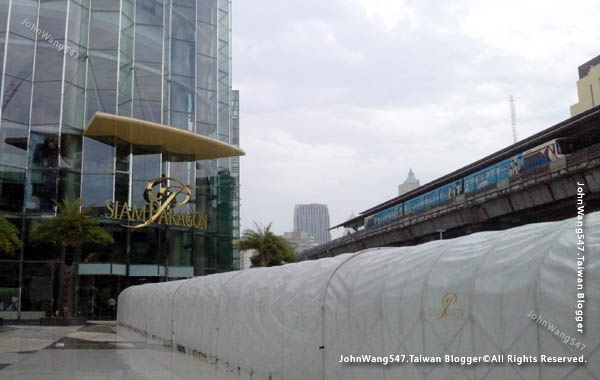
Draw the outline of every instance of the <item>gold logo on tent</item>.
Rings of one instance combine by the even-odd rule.
[[[432,318],[437,319],[447,318],[452,319],[461,319],[464,315],[462,309],[451,309],[451,306],[455,305],[458,301],[458,297],[457,293],[453,292],[449,292],[444,294],[441,300],[441,309],[430,309],[429,314]]]
[[[126,217],[128,221],[136,220],[144,222],[135,226],[125,225],[123,226],[133,229],[140,229],[154,223],[196,228],[203,229],[207,229],[208,219],[206,213],[190,212],[175,212],[176,206],[183,206],[188,203],[191,198],[191,191],[189,187],[176,179],[168,177],[161,177],[153,180],[148,183],[144,192],[144,198],[148,204],[139,209],[135,204],[130,208],[126,201],[121,204],[117,201],[107,201],[106,206],[110,213],[104,216],[113,219],[123,219]],[[158,186],[158,190],[154,192],[154,188]],[[180,194],[184,194],[182,200]]]

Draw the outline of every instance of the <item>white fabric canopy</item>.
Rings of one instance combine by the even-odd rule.
[[[189,280],[129,287],[119,295],[118,319],[120,323],[173,344],[218,360],[225,369],[239,371],[242,378],[311,379],[475,379],[498,380],[529,379],[600,379],[600,213],[585,215],[585,336],[576,332],[577,219],[528,225],[504,231],[479,233],[451,240],[436,241],[412,247],[381,248],[271,268],[259,268],[194,278]],[[375,365],[338,363],[341,355],[414,355],[443,356],[449,354],[468,356],[499,353],[526,355],[584,355],[588,362],[584,365],[514,364],[480,364],[475,366],[405,364]],[[532,311],[564,333],[562,339],[528,316]],[[564,341],[564,334],[588,346],[582,351]]]

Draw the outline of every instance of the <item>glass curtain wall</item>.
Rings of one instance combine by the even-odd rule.
[[[232,249],[233,261],[233,269],[240,270],[240,251],[239,247],[240,231],[240,157],[233,157],[231,160],[231,174],[233,183],[232,206],[232,225],[233,245]],[[240,138],[239,133],[239,100],[239,91],[235,89],[232,93],[231,122],[231,144],[239,147],[239,142]]]
[[[0,256],[0,266],[5,273],[0,284],[0,313],[12,309],[47,315],[55,313],[59,249],[52,244],[34,246],[28,240],[28,234],[41,218],[56,215],[55,200],[81,197],[116,240],[112,247],[82,246],[79,265],[69,274],[77,284],[79,314],[105,318],[115,311],[113,304],[118,291],[127,285],[231,270],[235,268],[232,239],[239,236],[239,208],[237,182],[230,159],[199,161],[143,146],[134,145],[112,138],[100,140],[83,137],[83,130],[96,112],[117,114],[165,124],[232,143],[231,50],[231,2],[224,0],[0,0],[0,212],[6,213],[19,229],[25,243],[23,251],[11,256]],[[105,202],[112,201],[144,206],[143,192],[148,182],[160,176],[172,177],[192,187],[192,198],[184,210],[208,214],[208,231],[154,225],[132,233],[118,221],[105,218]]]

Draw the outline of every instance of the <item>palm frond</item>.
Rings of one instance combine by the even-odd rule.
[[[71,199],[67,198],[57,204],[58,208],[58,213],[56,217],[42,221],[35,226],[30,233],[30,238],[34,244],[41,244],[49,242],[53,242],[68,247],[75,247],[87,243],[103,245],[112,244],[114,241],[111,235],[102,228],[98,220],[89,216],[90,207],[81,208],[82,199]]]
[[[261,266],[273,266],[280,265],[286,262],[293,262],[296,260],[294,250],[287,240],[274,234],[271,230],[272,222],[264,227],[255,222],[256,231],[249,229],[244,232],[239,243],[240,249],[245,250],[253,249],[258,253],[250,259],[254,267]]]
[[[19,232],[15,225],[9,221],[2,215],[0,215],[0,252],[12,255],[18,250],[22,248],[22,242],[19,236]]]

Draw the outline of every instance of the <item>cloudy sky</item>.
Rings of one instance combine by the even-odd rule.
[[[511,144],[512,134],[508,97],[511,93],[516,99],[519,138],[526,137],[568,118],[570,105],[577,102],[576,84],[578,65],[600,54],[598,20],[600,4],[597,0],[580,0],[575,3],[553,0],[505,0],[501,2],[484,0],[251,0],[233,0],[233,87],[241,91],[241,144],[247,155],[241,161],[242,229],[272,222],[275,233],[293,230],[293,206],[298,203],[323,203],[328,204],[332,225],[342,222],[353,212],[358,213],[397,195],[397,185],[404,181],[411,166],[422,185]]]

